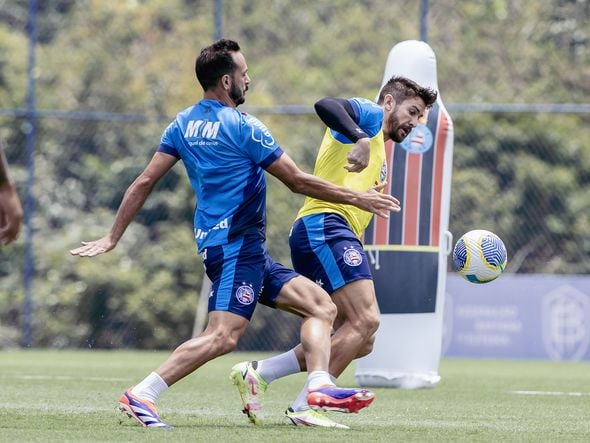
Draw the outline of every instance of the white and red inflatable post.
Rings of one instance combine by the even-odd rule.
[[[375,217],[364,233],[365,247],[370,258],[378,302],[381,314],[381,322],[372,353],[356,361],[356,381],[361,386],[397,387],[406,389],[434,387],[440,379],[438,372],[441,354],[444,305],[448,255],[452,246],[452,237],[448,231],[453,147],[453,128],[451,119],[443,104],[439,93],[437,101],[428,112],[424,123],[419,124],[402,143],[387,142],[388,183],[386,191],[400,199],[402,210],[399,214],[391,213],[389,220]],[[436,57],[430,46],[424,42],[412,40],[401,42],[393,47],[388,56],[382,84],[395,75],[408,77],[423,86],[430,87],[438,91]]]

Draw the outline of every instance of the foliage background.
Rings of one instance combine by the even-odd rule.
[[[38,109],[32,230],[35,271],[33,290],[34,346],[171,348],[190,337],[203,270],[192,239],[192,213],[195,203],[183,166],[177,166],[159,185],[115,251],[90,261],[70,257],[67,250],[107,232],[124,191],[150,158],[162,132],[175,113],[197,101],[202,94],[194,78],[194,57],[214,39],[213,0],[52,0],[39,2],[36,83]],[[546,273],[590,273],[590,115],[574,107],[571,113],[523,112],[470,112],[469,105],[566,103],[588,105],[590,93],[590,2],[586,0],[553,0],[543,1],[492,0],[483,2],[441,0],[430,4],[428,41],[437,55],[440,91],[455,124],[455,151],[450,228],[455,237],[474,227],[489,229],[502,236],[510,253],[509,272]],[[377,0],[235,0],[224,2],[224,35],[239,41],[248,60],[252,83],[245,108],[259,116],[300,166],[311,172],[323,126],[312,113],[312,103],[325,95],[374,97],[380,84],[384,62],[391,47],[399,41],[419,38],[419,1]],[[0,130],[21,196],[25,199],[27,168],[25,151],[27,80],[27,0],[0,0]],[[0,250],[0,347],[16,346],[22,339],[24,232],[18,242]],[[269,249],[276,259],[290,265],[286,234],[302,200],[269,176]],[[297,323],[262,307],[241,345],[246,349],[270,349],[286,347],[296,338]],[[280,115],[271,111],[280,105],[300,105],[309,113]],[[271,318],[286,325],[272,342],[264,337]]]

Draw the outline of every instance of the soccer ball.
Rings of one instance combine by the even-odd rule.
[[[464,234],[456,243],[453,250],[453,260],[456,270],[467,280],[474,283],[484,283],[489,282],[497,278],[505,269],[507,262],[507,252],[504,243],[497,235],[489,231],[479,229],[470,231]]]

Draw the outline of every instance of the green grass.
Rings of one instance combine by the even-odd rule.
[[[259,354],[232,354],[211,362],[170,389],[157,404],[163,420],[176,427],[172,430],[145,430],[115,411],[116,400],[124,389],[140,380],[163,361],[168,354],[159,352],[101,351],[0,351],[0,442],[156,441],[191,442],[341,442],[349,438],[363,442],[450,441],[475,442],[517,441],[540,442],[590,441],[590,363],[445,359],[441,362],[440,373],[442,380],[436,388],[424,390],[375,389],[376,399],[371,407],[356,414],[347,415],[333,413],[332,417],[350,426],[351,430],[297,428],[282,424],[282,413],[304,383],[304,375],[291,376],[273,383],[266,397],[267,423],[263,428],[250,425],[242,413],[238,394],[228,380],[229,369],[237,361],[263,356]],[[351,367],[340,379],[340,385],[354,385],[354,372]],[[514,391],[540,391],[535,395],[518,394]]]

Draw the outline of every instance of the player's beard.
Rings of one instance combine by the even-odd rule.
[[[235,103],[236,107],[244,103],[245,101],[245,92],[246,92],[248,88],[247,87],[243,90],[241,90],[233,81],[229,92],[230,97],[233,101]]]
[[[412,128],[410,127],[405,127],[405,133],[401,133],[402,127],[396,115],[397,105],[391,114],[389,121],[389,126],[391,129],[389,133],[389,137],[396,143],[401,143],[409,134]]]

